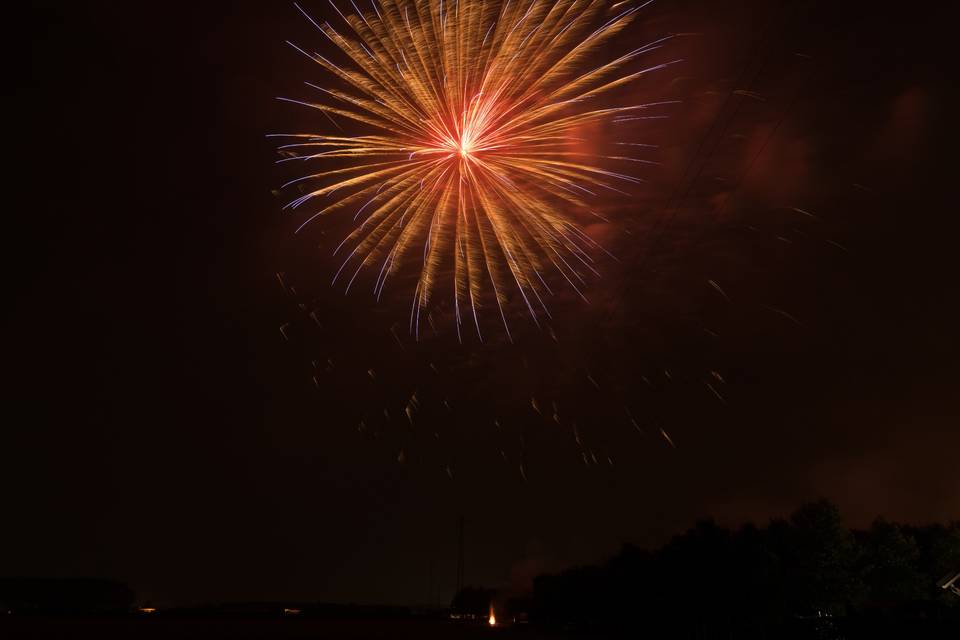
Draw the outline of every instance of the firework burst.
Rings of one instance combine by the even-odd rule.
[[[345,256],[332,282],[345,281],[347,292],[364,269],[374,272],[373,292],[379,299],[389,278],[408,260],[421,263],[410,315],[411,332],[418,335],[421,313],[439,299],[452,303],[459,338],[464,318],[471,318],[480,337],[479,307],[492,298],[510,338],[505,308],[516,294],[537,325],[549,312],[545,299],[553,293],[548,283],[556,273],[583,298],[585,279],[596,272],[591,255],[599,247],[577,224],[600,190],[624,193],[620,186],[640,181],[629,172],[601,167],[600,160],[626,165],[647,161],[618,154],[595,156],[584,151],[583,131],[601,121],[620,123],[643,118],[642,110],[659,103],[603,107],[596,98],[670,62],[624,73],[627,64],[662,45],[667,38],[653,41],[599,66],[583,69],[588,56],[629,24],[643,6],[592,0],[373,0],[369,9],[347,14],[332,6],[349,30],[346,34],[296,8],[350,60],[342,65],[293,45],[336,79],[328,87],[307,84],[322,95],[322,101],[289,100],[324,113],[331,135],[316,133],[277,134],[287,138],[282,162],[335,162],[289,182],[302,190],[285,208],[293,211],[335,193],[338,197],[306,215],[297,233],[322,216],[348,210],[357,224],[333,253]],[[339,125],[346,120],[369,132],[348,135]]]

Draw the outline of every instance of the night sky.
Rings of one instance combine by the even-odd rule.
[[[288,179],[266,134],[324,121],[273,97],[304,95],[302,81],[323,81],[321,72],[283,42],[288,39],[318,47],[320,37],[289,3],[38,3],[6,22],[15,35],[6,52],[7,151],[2,472],[2,574],[25,576],[101,576],[127,581],[143,599],[164,605],[215,601],[285,599],[416,604],[450,601],[456,576],[456,517],[465,517],[467,583],[523,589],[537,573],[604,559],[626,542],[656,546],[705,515],[729,525],[786,515],[802,502],[824,496],[838,503],[851,526],[867,526],[877,515],[918,524],[960,518],[960,362],[955,153],[954,35],[941,4],[662,0],[649,7],[618,46],[683,33],[649,61],[685,60],[631,88],[643,100],[681,100],[641,130],[655,160],[629,198],[607,198],[597,204],[612,221],[587,227],[618,259],[600,259],[601,278],[588,285],[589,304],[561,294],[550,330],[537,330],[518,313],[512,346],[490,321],[487,341],[456,343],[452,325],[439,320],[417,345],[407,331],[408,297],[401,287],[378,305],[367,292],[330,289],[337,225],[298,235],[274,190]],[[329,19],[330,6],[309,1],[304,7]],[[403,412],[415,391],[418,409],[412,421]]]

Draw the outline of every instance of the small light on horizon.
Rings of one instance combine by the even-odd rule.
[[[497,624],[494,609],[492,605],[490,606],[488,622],[489,626],[494,626]]]

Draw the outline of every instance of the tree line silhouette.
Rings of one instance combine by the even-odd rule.
[[[960,598],[937,585],[946,573],[960,571],[960,522],[910,527],[878,519],[865,531],[852,531],[844,526],[838,507],[826,500],[803,505],[788,518],[774,520],[764,527],[745,525],[733,531],[703,520],[661,548],[649,551],[628,545],[603,565],[579,567],[535,579],[531,597],[503,602],[504,613],[526,610],[532,622],[575,629],[630,633],[659,638],[682,638],[893,637],[890,633],[902,633],[901,637],[955,637],[960,629]],[[483,591],[474,589],[458,595],[453,608],[470,603],[481,615]]]

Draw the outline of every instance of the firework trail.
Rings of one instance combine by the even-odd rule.
[[[458,335],[466,318],[474,324],[481,340],[479,308],[493,298],[509,338],[505,307],[517,293],[536,324],[548,316],[549,276],[557,273],[582,297],[586,277],[596,273],[590,253],[600,247],[580,229],[573,214],[589,212],[588,200],[604,190],[624,193],[619,187],[640,181],[625,170],[612,171],[598,166],[601,159],[627,166],[646,161],[622,154],[595,156],[582,152],[584,128],[603,121],[621,123],[645,118],[642,110],[661,103],[601,107],[596,98],[670,62],[625,73],[621,69],[633,60],[662,46],[667,38],[653,41],[599,66],[583,69],[587,56],[627,26],[643,6],[592,0],[447,0],[373,0],[366,11],[351,2],[355,13],[346,14],[333,5],[349,32],[343,34],[327,22],[319,23],[296,4],[306,18],[350,60],[349,66],[340,64],[291,44],[335,78],[330,88],[306,83],[321,94],[321,101],[281,99],[319,110],[339,135],[312,133],[276,134],[285,139],[282,162],[334,162],[335,167],[304,175],[283,186],[298,185],[302,194],[284,207],[292,211],[336,193],[338,198],[309,213],[296,232],[323,216],[347,209],[358,223],[333,253],[346,257],[332,280],[346,282],[347,292],[364,268],[376,274],[373,290],[379,300],[388,279],[407,261],[421,261],[410,317],[411,331],[418,336],[421,313],[446,290],[452,300]],[[371,132],[364,135],[348,135],[340,125],[346,119]]]

